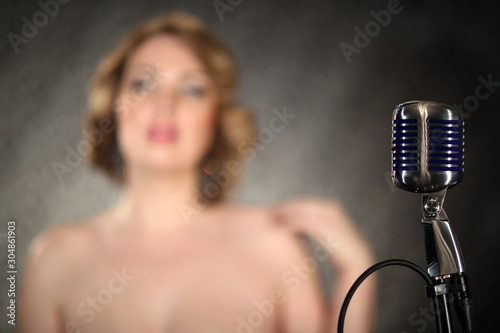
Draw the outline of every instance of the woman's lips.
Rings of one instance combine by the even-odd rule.
[[[148,135],[149,139],[154,142],[161,143],[166,143],[175,141],[177,137],[177,133],[176,129],[172,126],[168,125],[155,125],[149,130]]]

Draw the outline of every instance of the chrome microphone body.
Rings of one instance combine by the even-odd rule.
[[[461,250],[443,208],[443,203],[447,189],[457,184],[464,178],[464,122],[461,114],[448,105],[441,103],[425,101],[410,101],[397,106],[393,113],[392,168],[392,180],[398,187],[411,192],[422,193],[422,209],[424,217],[423,221],[426,239],[427,269],[431,277],[464,272],[465,267]]]
[[[462,251],[445,212],[443,206],[447,189],[459,183],[464,178],[464,123],[462,114],[446,104],[436,102],[415,100],[400,104],[394,110],[392,120],[392,179],[395,185],[407,191],[422,194],[422,206],[427,266],[427,272],[436,282],[433,290],[427,290],[435,299],[436,315],[438,332],[452,332],[451,318],[447,303],[454,297],[457,314],[465,331],[471,333],[472,302],[468,288]]]

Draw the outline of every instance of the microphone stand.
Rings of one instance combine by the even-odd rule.
[[[422,221],[424,229],[426,258],[427,262],[427,271],[433,282],[426,290],[427,296],[433,299],[437,330],[438,333],[453,333],[451,312],[450,307],[451,303],[455,303],[455,311],[464,331],[472,333],[472,302],[465,272],[465,266],[461,249],[457,239],[451,227],[447,216],[443,208],[446,189],[435,192],[422,194],[422,209],[424,217]]]
[[[357,279],[345,298],[339,317],[338,331],[342,333],[345,314],[350,300],[357,287],[371,274],[381,268],[393,265],[409,267],[423,277],[427,285],[426,290],[427,296],[433,299],[435,319],[438,333],[453,333],[451,303],[455,304],[455,311],[463,329],[467,333],[472,332],[472,300],[468,286],[462,252],[443,207],[447,188],[452,187],[462,180],[464,171],[463,167],[464,125],[462,114],[449,105],[435,102],[415,100],[399,104],[393,112],[392,133],[392,179],[395,185],[409,192],[422,193],[422,207],[423,217],[422,222],[424,230],[427,272],[414,263],[398,259],[387,260],[371,266]]]
[[[461,250],[457,239],[450,225],[447,215],[442,207],[447,189],[422,194],[422,209],[424,217],[422,221],[424,229],[426,258],[427,262],[427,272],[412,262],[399,259],[391,259],[380,262],[368,268],[354,283],[348,292],[341,307],[337,329],[339,333],[343,333],[345,317],[349,303],[358,287],[373,273],[382,268],[395,265],[404,266],[417,272],[426,282],[426,291],[427,297],[432,298],[433,302],[437,333],[453,333],[451,309],[451,303],[454,303],[456,314],[465,333],[472,333],[472,301],[465,272],[465,267]]]

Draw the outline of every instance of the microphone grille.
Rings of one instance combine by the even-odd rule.
[[[428,127],[428,135],[427,170],[432,171],[445,171],[464,172],[464,123],[462,120],[444,119],[428,119],[427,129]]]
[[[428,193],[451,187],[463,180],[464,168],[464,123],[462,115],[450,106],[442,103],[426,101],[410,101],[397,106],[393,113],[392,130],[392,181],[399,187],[410,192]]]
[[[392,154],[393,158],[393,165],[392,167],[393,171],[418,171],[420,163],[419,152],[419,141],[418,137],[419,119],[394,119],[393,122]]]

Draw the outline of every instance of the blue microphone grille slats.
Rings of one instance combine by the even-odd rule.
[[[419,123],[418,119],[393,119],[393,128],[392,149],[393,171],[415,171],[419,169],[419,150],[418,129]]]
[[[464,122],[460,120],[434,119],[428,119],[427,130],[428,128],[428,150],[427,155],[428,161],[427,170],[432,171],[451,171],[464,172]]]
[[[410,192],[429,193],[452,187],[460,182],[464,176],[464,120],[462,115],[450,105],[431,101],[415,100],[399,104],[393,112],[392,117],[392,152],[391,156],[392,168],[391,177],[395,185]]]

